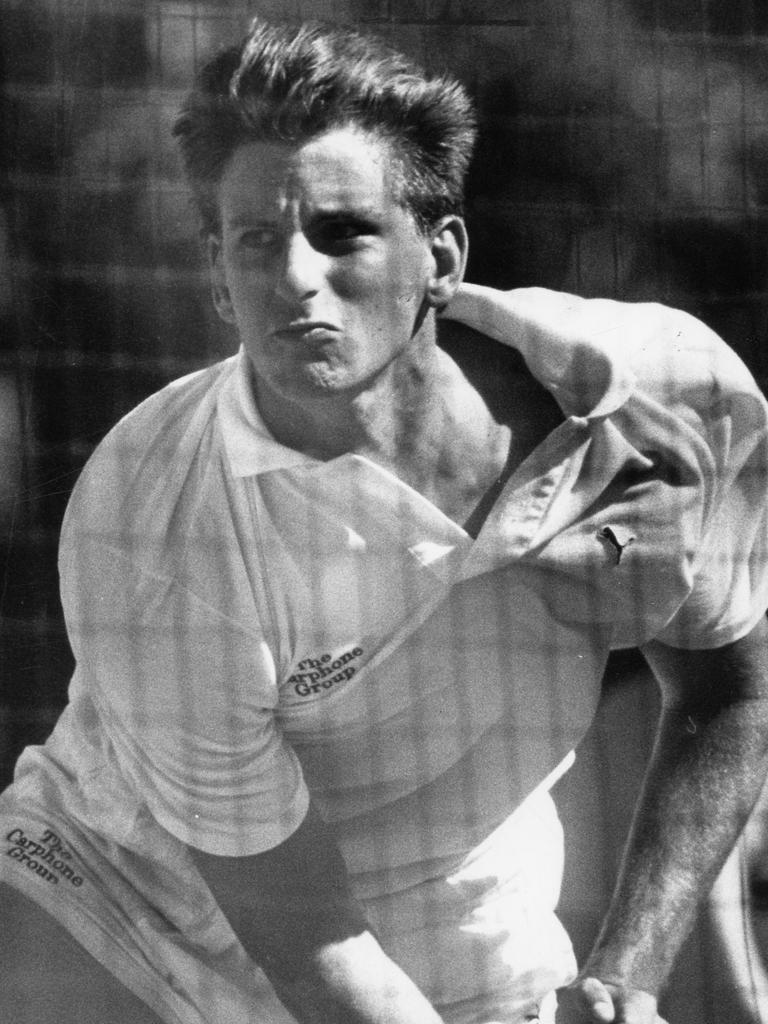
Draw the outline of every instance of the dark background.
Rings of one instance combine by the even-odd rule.
[[[56,568],[57,537],[68,494],[87,456],[116,419],[166,381],[234,352],[235,343],[211,314],[192,212],[168,130],[196,66],[222,44],[235,40],[254,13],[282,19],[321,18],[372,28],[433,69],[446,69],[466,81],[480,106],[484,133],[470,177],[468,219],[473,245],[469,279],[506,288],[531,284],[629,300],[657,299],[698,314],[739,351],[764,387],[768,380],[768,5],[765,0],[292,0],[266,2],[170,0],[0,0],[0,755],[0,785],[7,781],[21,746],[45,738],[63,704],[72,662],[61,621]],[[578,944],[586,941],[608,888],[653,721],[655,699],[635,655],[613,659],[608,704],[562,801],[572,838],[569,909]],[[699,990],[707,967],[686,966],[682,985]],[[612,693],[625,689],[632,710],[615,711]]]

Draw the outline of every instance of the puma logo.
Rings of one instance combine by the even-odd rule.
[[[620,563],[624,550],[636,540],[635,536],[631,533],[623,528],[606,525],[598,532],[598,536],[612,546],[615,552],[616,558],[616,566]]]

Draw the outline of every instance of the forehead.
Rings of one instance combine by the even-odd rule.
[[[294,202],[316,206],[388,206],[397,203],[398,164],[388,141],[376,135],[351,128],[339,128],[300,143],[252,142],[242,145],[235,150],[224,171],[219,187],[219,199],[224,213],[241,212],[243,208],[267,212]]]

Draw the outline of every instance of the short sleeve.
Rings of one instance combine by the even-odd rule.
[[[697,412],[703,422],[708,458],[701,461],[702,519],[691,558],[693,584],[688,597],[657,638],[671,645],[691,649],[715,648],[739,639],[754,627],[768,608],[768,431],[766,402],[751,377],[733,353],[723,345],[717,362],[718,370],[706,407]]]
[[[120,770],[162,826],[185,843],[214,854],[234,856],[254,855],[280,843],[298,827],[307,812],[308,796],[297,756],[282,737],[275,719],[277,692],[272,657],[255,617],[246,622],[196,595],[185,583],[128,556],[101,537],[85,537],[71,521],[62,538],[60,561],[65,616],[82,683],[87,686],[114,751]]]

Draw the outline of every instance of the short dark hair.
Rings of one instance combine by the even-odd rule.
[[[421,230],[426,231],[446,214],[462,214],[464,182],[476,135],[476,120],[472,102],[461,84],[443,75],[431,76],[380,40],[351,30],[308,24],[297,26],[273,25],[256,18],[242,43],[221,52],[204,67],[175,124],[185,167],[207,232],[219,231],[219,214],[216,190],[229,159],[238,146],[255,141],[302,142],[337,127],[353,126],[387,140],[399,169],[398,200],[410,211]]]

